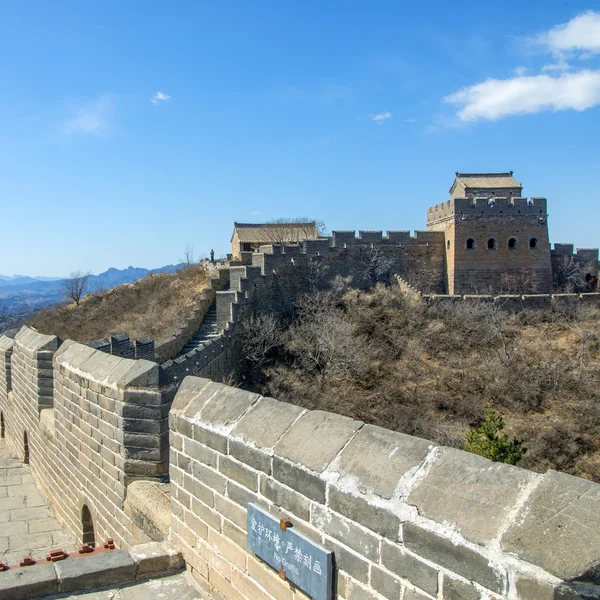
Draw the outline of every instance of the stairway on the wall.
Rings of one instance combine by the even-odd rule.
[[[202,348],[211,341],[221,335],[221,333],[218,329],[216,307],[216,299],[211,305],[199,329],[189,341],[185,345],[181,350],[180,355],[183,355],[193,350]]]

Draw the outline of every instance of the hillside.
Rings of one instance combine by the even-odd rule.
[[[468,430],[481,424],[487,407],[503,413],[508,435],[523,437],[528,450],[519,466],[541,471],[551,468],[600,482],[600,394],[597,383],[600,373],[600,309],[574,304],[554,310],[506,314],[487,304],[464,304],[433,307],[394,288],[380,286],[371,292],[349,291],[337,293],[330,290],[299,297],[291,321],[266,312],[257,314],[244,325],[248,386],[272,397],[308,408],[331,411],[455,447],[464,443]]]
[[[174,273],[152,273],[131,284],[124,284],[104,293],[87,295],[79,306],[72,304],[64,307],[40,310],[29,319],[28,323],[43,333],[58,335],[61,339],[72,339],[83,343],[121,333],[128,333],[131,339],[147,337],[151,337],[156,341],[166,338],[175,327],[188,316],[197,298],[208,283],[207,271],[197,264],[180,270]]]
[[[31,277],[19,275],[10,277],[6,276],[0,276],[0,316],[23,316],[41,307],[51,305],[62,300],[63,296],[60,278]],[[131,266],[125,269],[110,268],[106,271],[89,277],[87,291],[91,293],[107,290],[124,283],[132,283],[151,273],[173,272],[182,265],[170,265],[152,270]]]

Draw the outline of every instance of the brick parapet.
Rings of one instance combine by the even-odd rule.
[[[525,600],[559,597],[574,598],[599,592],[600,518],[594,508],[600,499],[600,485],[553,471],[541,474],[498,463],[465,452],[328,413],[311,411],[197,378],[186,378],[176,397],[170,417],[172,439],[171,470],[172,518],[171,539],[181,550],[193,574],[214,597],[292,598],[304,597],[246,550],[246,506],[251,501],[278,517],[290,518],[296,530],[335,552],[337,598],[371,597],[397,598],[405,596],[441,599],[460,598],[518,598]]]
[[[159,389],[159,367],[155,362],[120,358],[69,340],[62,344],[55,336],[45,336],[25,326],[15,338],[11,360],[12,390],[8,391],[5,381],[0,380],[0,408],[3,412],[7,444],[12,453],[23,458],[27,452],[32,473],[49,498],[59,519],[82,540],[82,508],[85,504],[92,514],[97,542],[112,536],[120,547],[148,541],[148,536],[135,525],[123,509],[128,483],[141,478],[163,479],[168,471],[168,411],[174,394]],[[8,345],[6,338],[1,336],[0,347]]]

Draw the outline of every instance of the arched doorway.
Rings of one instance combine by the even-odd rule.
[[[93,522],[91,513],[87,505],[83,505],[81,513],[82,527],[82,542],[92,547],[95,547],[95,536]]]
[[[24,433],[24,440],[23,444],[24,454],[23,463],[25,464],[29,464],[29,451],[28,436],[26,430]]]

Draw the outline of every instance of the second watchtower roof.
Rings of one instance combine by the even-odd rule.
[[[474,173],[456,172],[456,177],[454,182],[449,191],[452,197],[464,197],[468,195],[468,190],[498,190],[499,193],[502,190],[522,190],[522,185],[517,182],[513,175],[512,171],[507,172],[494,172]]]

